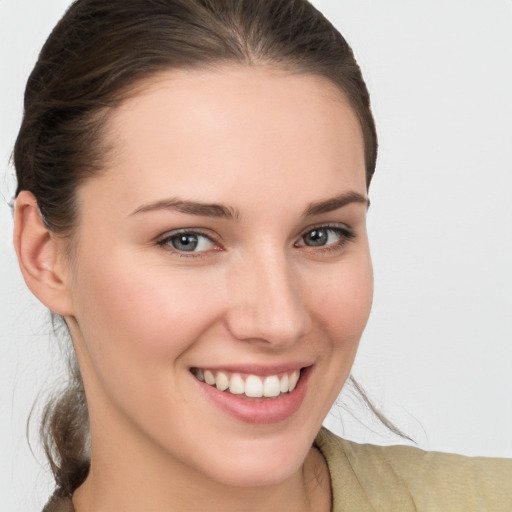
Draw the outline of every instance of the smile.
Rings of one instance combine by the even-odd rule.
[[[234,395],[244,395],[250,398],[259,398],[263,397],[272,398],[279,397],[280,395],[292,392],[295,388],[300,378],[301,374],[299,369],[283,373],[261,377],[256,375],[196,368],[192,368],[191,372],[198,380],[216,388],[220,391],[225,391]]]

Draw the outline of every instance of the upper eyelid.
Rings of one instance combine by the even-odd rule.
[[[155,245],[163,247],[168,246],[170,250],[174,251],[174,252],[190,256],[196,255],[197,256],[201,254],[209,252],[209,250],[201,251],[192,251],[187,254],[184,250],[183,252],[171,246],[173,244],[167,243],[173,238],[184,234],[197,235],[202,236],[208,239],[213,245],[224,249],[224,247],[217,237],[215,237],[197,228],[192,229],[186,228],[184,229],[178,229],[169,231],[159,236],[155,240]]]
[[[323,228],[321,227],[327,228],[331,227],[335,228],[339,228],[352,229],[349,223],[339,221],[339,220],[326,220],[325,221],[319,220],[321,221],[312,222],[306,226],[300,231],[308,231],[317,228]]]
[[[298,238],[300,238],[312,231],[319,230],[323,230],[340,232],[344,232],[352,236],[356,236],[355,235],[354,229],[344,224],[340,225],[332,224],[321,224],[306,229],[306,230],[302,231]]]
[[[167,231],[156,237],[156,242],[161,241],[177,236],[184,234],[191,234],[204,236],[208,238],[214,242],[217,242],[217,237],[207,230],[203,230],[202,228],[179,228]]]
[[[326,222],[328,223],[324,223],[314,224],[300,231],[297,237],[301,237],[310,232],[314,230],[322,229],[326,229],[346,231],[354,234],[354,229],[350,226],[344,223],[332,223]]]
[[[180,234],[200,234],[208,237],[215,238],[216,236],[212,231],[207,228],[191,227],[186,227],[184,228],[178,228],[169,230],[161,234],[156,238],[164,238],[174,236]],[[296,236],[300,236],[310,231],[317,229],[344,229],[348,231],[352,231],[352,228],[345,223],[328,222],[322,223],[312,224],[300,230]]]

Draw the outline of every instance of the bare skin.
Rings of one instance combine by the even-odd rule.
[[[317,449],[312,448],[306,458],[301,472],[280,485],[263,488],[256,487],[223,489],[197,478],[191,480],[178,478],[185,486],[186,493],[177,494],[167,503],[163,504],[160,499],[146,494],[143,488],[135,488],[132,493],[122,495],[112,492],[116,489],[111,485],[106,486],[104,481],[95,482],[93,476],[73,494],[73,502],[76,512],[88,512],[118,509],[123,510],[133,510],[133,500],[142,497],[144,501],[144,510],[149,512],[167,510],[174,512],[184,512],[192,510],[206,510],[213,512],[233,511],[250,512],[274,512],[278,510],[290,510],[296,512],[331,512],[331,493],[329,473],[325,460]],[[213,502],[211,497],[223,495],[223,499],[216,498]],[[119,486],[126,491],[126,481]],[[195,503],[192,509],[190,503]],[[99,488],[104,491],[98,493]]]

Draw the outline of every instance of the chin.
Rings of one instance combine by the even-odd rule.
[[[203,471],[207,477],[221,484],[236,487],[253,487],[277,485],[287,480],[301,468],[311,448],[312,441],[306,440],[299,436],[302,439],[276,439],[270,442],[257,438],[245,443],[233,443],[229,446],[214,453],[206,454],[202,461]]]
[[[223,465],[215,475],[211,475],[215,480],[221,484],[233,487],[239,487],[244,488],[270,486],[277,485],[287,480],[301,468],[304,461],[302,457],[293,457],[295,458],[284,461],[268,458],[264,460],[258,461],[242,458],[234,464],[229,464]]]

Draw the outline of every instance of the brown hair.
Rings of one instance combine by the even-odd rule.
[[[102,170],[108,150],[102,136],[109,113],[133,92],[135,86],[156,73],[173,68],[214,66],[220,64],[265,65],[327,77],[336,85],[350,103],[359,119],[364,138],[367,185],[371,180],[376,164],[377,140],[367,89],[350,47],[338,31],[307,0],[76,0],[50,35],[29,78],[25,93],[24,116],[14,150],[14,161],[18,182],[17,194],[22,190],[30,190],[36,197],[42,217],[49,229],[62,236],[71,237],[79,215],[75,200],[75,193],[80,184]],[[65,392],[49,403],[44,413],[41,432],[60,495],[70,495],[86,478],[89,466],[88,433],[88,416],[84,391],[79,370],[72,355],[70,366],[70,382]]]

